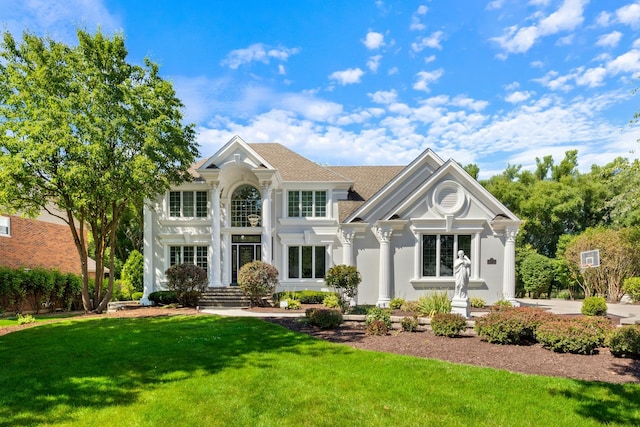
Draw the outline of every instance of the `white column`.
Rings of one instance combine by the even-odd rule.
[[[354,230],[347,230],[341,229],[339,234],[343,247],[343,264],[349,266],[354,266],[353,255],[353,247],[352,245],[355,234]]]
[[[261,236],[262,244],[262,261],[272,264],[272,254],[271,241],[272,237],[271,210],[271,191],[270,182],[265,182],[262,186],[262,238]]]
[[[518,228],[506,227],[505,232],[504,262],[503,279],[503,298],[516,306],[520,304],[515,299],[515,240],[519,230]]]
[[[481,233],[476,233],[472,240],[472,260],[471,258],[472,266],[472,274],[471,279],[478,279],[480,275],[480,264],[481,256],[480,252],[481,248]]]
[[[376,305],[379,307],[388,307],[391,299],[391,280],[390,261],[391,263],[390,241],[393,231],[393,229],[389,227],[377,227],[376,232],[376,236],[380,244],[379,265],[379,296]]]
[[[143,209],[143,216],[144,220],[143,227],[143,248],[144,262],[143,285],[143,296],[139,302],[143,305],[151,305],[152,303],[148,298],[149,294],[155,291],[154,258],[155,254],[153,244],[153,209],[145,203]]]
[[[220,217],[221,219],[219,183],[217,182],[213,182],[210,190],[212,210],[211,245],[211,267],[210,286],[221,286],[221,252]]]

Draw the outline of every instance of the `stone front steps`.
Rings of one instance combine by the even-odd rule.
[[[202,295],[198,305],[201,309],[212,308],[241,308],[250,306],[250,300],[242,291],[238,286],[230,286],[228,287],[209,287]]]

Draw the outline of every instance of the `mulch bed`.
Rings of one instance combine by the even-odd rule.
[[[264,319],[283,326],[289,329],[332,342],[348,345],[355,348],[443,360],[458,363],[508,370],[514,372],[613,383],[640,383],[640,361],[615,357],[605,348],[601,348],[595,355],[583,355],[556,353],[543,348],[540,344],[528,346],[496,345],[485,342],[469,330],[460,338],[437,337],[430,331],[408,332],[394,331],[386,336],[366,336],[362,323],[346,322],[340,327],[334,330],[325,330],[308,325],[296,318],[286,318],[278,317],[280,309],[256,308],[252,311],[261,311],[274,314]],[[122,310],[114,313],[81,316],[132,317],[141,317],[175,315],[195,315],[197,310],[184,308],[170,309],[153,307]],[[40,324],[39,323],[0,328],[0,335]],[[304,314],[304,307],[300,312]]]

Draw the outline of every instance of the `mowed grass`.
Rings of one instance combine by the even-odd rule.
[[[203,315],[128,319],[107,318],[67,320],[26,329],[0,337],[0,424],[14,426],[40,425],[135,426],[517,426],[640,425],[640,384],[617,385],[517,374],[496,370],[375,352],[362,351],[314,339],[255,318],[225,318]]]
[[[65,313],[53,314],[47,313],[49,314],[34,314],[32,315],[36,323],[50,320],[70,317],[74,317],[79,315],[79,313]],[[0,318],[0,327],[14,326],[19,324],[17,315],[4,318]]]

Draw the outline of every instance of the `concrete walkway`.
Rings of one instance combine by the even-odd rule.
[[[534,306],[543,308],[557,314],[581,314],[582,301],[573,301],[557,299],[532,299],[522,298],[518,300],[522,306]],[[276,313],[270,312],[255,312],[238,308],[212,308],[200,310],[202,313],[233,317],[304,317],[304,312],[297,311]],[[619,303],[617,304],[607,303],[608,313],[622,318],[621,323],[626,324],[640,324],[640,304],[633,304]]]

